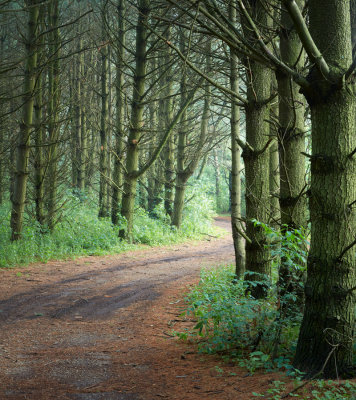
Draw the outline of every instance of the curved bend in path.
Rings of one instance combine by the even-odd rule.
[[[221,375],[215,367],[220,361],[211,357],[203,357],[195,352],[195,348],[180,342],[167,334],[177,327],[182,330],[188,323],[180,318],[182,299],[187,284],[198,282],[200,268],[234,262],[231,235],[227,234],[224,238],[196,243],[140,250],[114,256],[81,258],[73,262],[52,262],[20,269],[0,271],[0,399],[26,399],[39,400],[58,399],[91,400],[143,400],[166,399],[188,400],[203,399],[248,399],[251,392],[248,387],[242,392],[239,381],[245,379],[228,373]],[[230,230],[229,219],[218,218],[217,225]]]

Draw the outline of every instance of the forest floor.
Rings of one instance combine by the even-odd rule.
[[[198,282],[200,269],[231,263],[234,259],[232,239],[230,233],[221,238],[207,237],[207,240],[163,247],[149,248],[103,257],[86,257],[71,261],[53,261],[46,264],[34,264],[28,267],[0,271],[0,399],[30,399],[37,400],[60,399],[89,400],[155,400],[254,399],[252,392],[264,392],[272,381],[279,378],[276,374],[256,374],[252,376],[232,364],[223,363],[219,357],[199,354],[195,345],[184,343],[171,335],[172,330],[183,330],[195,322],[180,317],[184,304],[184,293],[188,291],[189,286]],[[216,218],[216,225],[230,231],[229,217]]]

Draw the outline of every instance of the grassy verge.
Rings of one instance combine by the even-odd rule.
[[[135,211],[134,234],[134,241],[136,245],[131,245],[119,239],[118,232],[121,226],[113,226],[109,218],[99,219],[97,215],[97,209],[88,198],[84,199],[69,195],[65,207],[61,209],[62,215],[59,222],[51,233],[44,227],[40,227],[29,211],[26,215],[25,226],[22,240],[15,242],[10,242],[10,203],[4,204],[0,207],[0,268],[10,268],[20,265],[24,265],[34,262],[46,262],[52,259],[63,259],[86,255],[99,255],[120,252],[137,247],[137,244],[144,244],[153,246],[177,243],[191,239],[198,239],[207,234],[214,235],[219,234],[211,224],[213,215],[211,202],[201,195],[189,203],[186,208],[182,227],[179,231],[171,227],[162,207],[157,207],[154,219],[149,216],[147,212],[140,208]]]

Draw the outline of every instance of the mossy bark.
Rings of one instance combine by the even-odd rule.
[[[48,68],[48,84],[49,88],[48,99],[48,136],[50,144],[49,147],[48,170],[48,183],[47,187],[48,193],[48,206],[47,221],[48,227],[52,230],[56,222],[57,202],[58,176],[58,151],[59,131],[58,114],[60,98],[60,50],[61,46],[59,26],[59,5],[58,0],[52,0],[48,6],[49,25],[51,30],[49,34],[49,52],[51,59]]]
[[[4,161],[5,155],[5,151],[4,147],[5,137],[4,133],[5,131],[5,119],[3,115],[5,110],[4,109],[4,102],[1,103],[0,110],[0,205],[4,202],[5,184],[5,165]],[[4,34],[0,36],[0,60],[3,60],[4,54],[4,45],[6,36]],[[1,85],[0,89],[1,96],[3,92],[3,85]]]
[[[124,188],[124,192],[122,200],[121,214],[127,220],[127,229],[120,231],[120,236],[125,237],[131,240],[133,225],[133,217],[137,180],[138,175],[139,143],[142,133],[144,105],[142,102],[145,92],[146,69],[147,61],[147,56],[146,52],[148,31],[146,26],[148,22],[148,18],[150,2],[149,0],[140,0],[138,7],[138,21],[136,29],[136,48],[135,55],[136,63],[134,79],[132,107],[131,112],[130,128],[127,145],[126,168]]]
[[[298,85],[288,76],[278,72],[277,76],[279,99],[279,121],[278,134],[280,169],[280,194],[279,199],[281,214],[282,231],[305,228],[307,224],[307,202],[305,193],[306,185],[306,159],[302,153],[305,152],[305,106],[306,100],[300,92]],[[289,15],[286,10],[282,7],[280,38],[280,49],[282,62],[301,71],[304,66],[304,54],[300,40]],[[303,295],[300,283],[303,274],[291,271],[287,261],[282,258],[280,261],[279,280],[278,284],[283,305],[301,308],[303,301]],[[294,293],[299,298],[294,304],[289,301],[285,302],[284,298],[287,293]],[[298,0],[298,5],[302,10],[305,0]]]
[[[126,39],[126,24],[125,20],[126,16],[126,0],[119,0],[117,5],[118,25],[118,35],[119,41],[117,44],[116,79],[116,116],[115,139],[115,146],[113,178],[112,206],[111,207],[111,219],[114,225],[118,224],[119,205],[121,201],[121,197],[123,180],[123,174],[122,167],[123,161],[124,139],[125,100],[124,83],[124,66]]]
[[[109,211],[107,207],[108,202],[107,198],[108,194],[107,188],[108,182],[108,132],[109,104],[108,81],[108,70],[109,66],[108,53],[108,45],[105,41],[106,35],[105,29],[106,11],[106,3],[103,1],[102,20],[103,27],[102,36],[104,43],[100,50],[101,54],[101,107],[100,130],[100,163],[99,167],[100,175],[99,198],[99,210],[98,217],[109,217]]]
[[[252,295],[257,298],[261,298],[267,295],[267,286],[263,282],[270,274],[270,256],[269,251],[266,247],[266,239],[263,229],[253,223],[252,218],[264,223],[268,223],[269,211],[269,153],[268,149],[269,133],[269,107],[268,102],[271,92],[271,73],[270,69],[250,59],[246,64],[247,98],[248,103],[245,107],[246,117],[246,145],[242,154],[245,166],[246,190],[246,233],[250,240],[246,242],[246,272],[248,272],[246,279],[261,283],[251,285],[250,290]],[[271,22],[269,17],[261,2],[250,1],[249,11],[257,23],[267,28]],[[249,40],[254,40],[253,33],[246,27],[244,36]]]
[[[44,87],[43,76],[40,72],[37,77],[36,82],[36,87],[34,107],[34,125],[35,129],[34,136],[34,158],[33,162],[34,178],[34,195],[36,220],[42,227],[45,222],[45,200],[44,196],[45,192],[45,187],[44,183],[45,177],[45,164],[44,149],[43,149],[45,137],[45,124],[43,116],[43,97]],[[44,35],[39,42],[40,49],[39,50],[39,63],[44,63]],[[42,6],[39,13],[39,28],[42,33],[44,27],[44,11]]]
[[[76,102],[75,106],[76,110],[76,138],[77,136],[76,152],[77,156],[75,161],[76,163],[77,172],[76,177],[77,177],[76,186],[80,191],[84,191],[85,187],[87,152],[87,140],[86,125],[85,121],[86,115],[85,95],[83,86],[84,74],[84,56],[82,38],[80,38],[78,45],[77,65],[76,90]]]
[[[310,2],[309,7],[310,29],[313,39],[330,67],[329,77],[324,77],[315,67],[311,70],[309,78],[312,88],[305,92],[311,109],[312,131],[311,184],[309,193],[311,226],[311,244],[308,261],[308,275],[305,289],[306,303],[294,363],[297,368],[305,372],[310,376],[324,369],[323,376],[329,378],[348,375],[354,373],[353,358],[353,341],[355,330],[355,300],[356,270],[355,247],[351,247],[355,240],[356,224],[356,164],[355,155],[350,156],[356,147],[355,124],[355,97],[351,91],[352,83],[343,81],[342,76],[352,62],[352,53],[350,19],[350,3],[337,0],[326,0],[322,2]]]
[[[23,114],[17,144],[16,164],[15,169],[13,191],[12,197],[11,226],[11,240],[17,240],[21,238],[23,223],[24,208],[25,208],[28,173],[28,167],[30,148],[30,136],[32,132],[34,97],[34,91],[36,78],[37,58],[38,54],[37,43],[39,8],[37,0],[27,0],[28,10],[28,23],[26,39],[26,64],[24,82],[23,109]]]

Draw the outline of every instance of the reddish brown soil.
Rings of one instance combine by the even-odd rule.
[[[169,335],[172,329],[182,330],[192,322],[182,320],[179,316],[183,306],[183,296],[188,286],[198,281],[200,269],[233,262],[233,248],[230,233],[223,238],[166,247],[142,249],[115,256],[82,258],[69,262],[52,262],[0,272],[0,363],[0,399],[22,399],[45,400],[52,399],[99,400],[142,400],[165,399],[190,400],[201,399],[253,399],[252,391],[263,392],[276,376],[270,375],[247,376],[245,371],[239,370],[236,366],[223,364],[220,358],[198,354],[194,345],[188,345]],[[229,219],[218,218],[217,224],[229,230]],[[220,366],[225,373],[219,373],[215,366]]]

